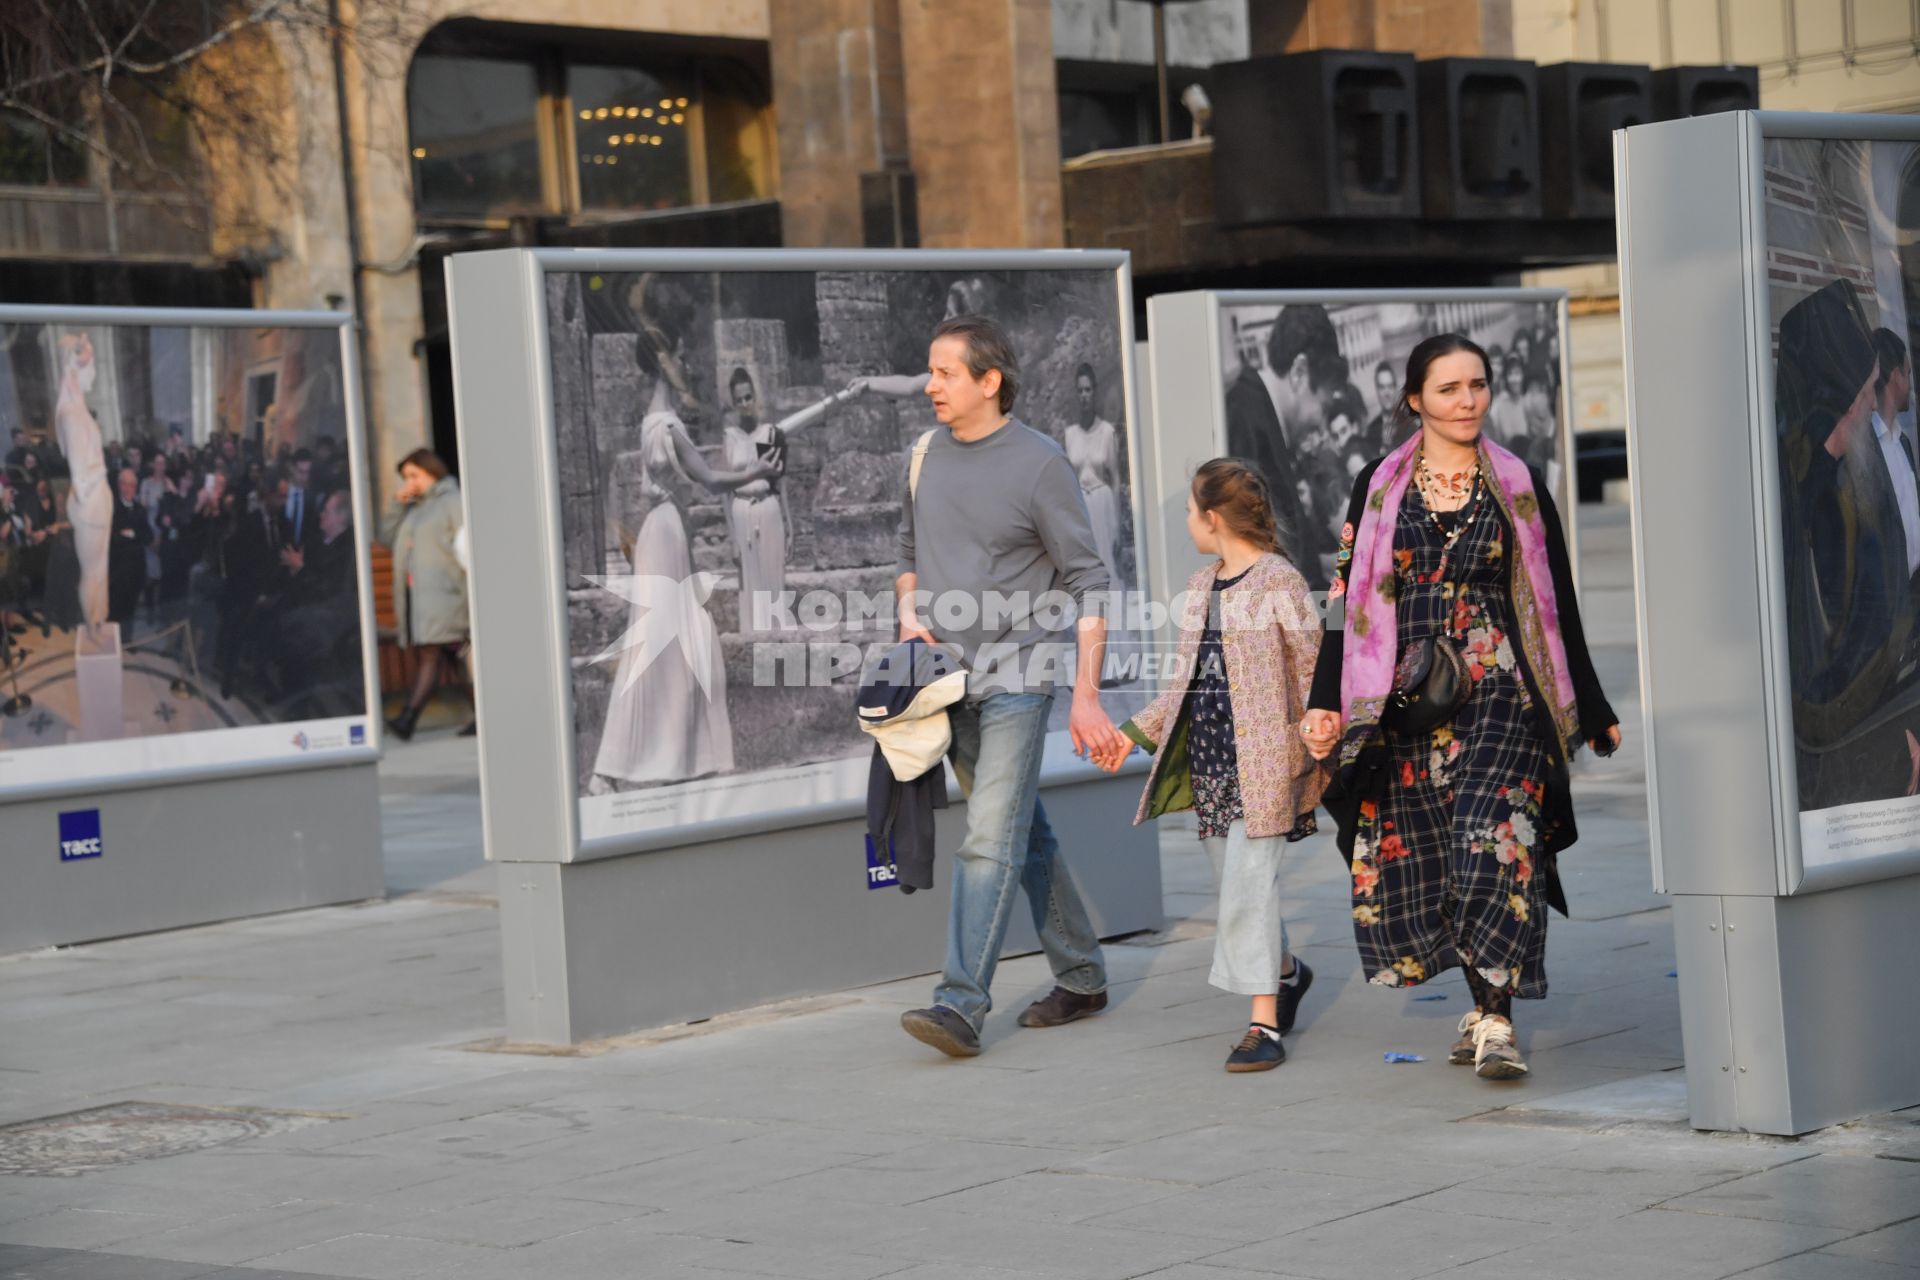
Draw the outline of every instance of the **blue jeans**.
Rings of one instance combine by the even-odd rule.
[[[1060,986],[1083,995],[1105,990],[1106,974],[1097,936],[1065,864],[1038,797],[1039,774],[1052,695],[1001,692],[976,703],[958,703],[948,708],[953,740],[948,754],[968,803],[968,831],[955,859],[945,970],[933,1000],[956,1011],[978,1031],[991,1007],[989,989],[1008,925],[1016,889],[1024,889],[1042,946]]]

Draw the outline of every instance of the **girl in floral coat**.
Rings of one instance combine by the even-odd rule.
[[[1490,396],[1486,354],[1464,336],[1442,335],[1419,343],[1409,358],[1402,407],[1422,424],[1400,447],[1362,471],[1355,486],[1330,594],[1344,609],[1344,622],[1330,621],[1301,735],[1317,758],[1337,757],[1338,772],[1327,796],[1353,876],[1352,914],[1363,970],[1374,985],[1409,987],[1462,967],[1476,1007],[1462,1019],[1450,1061],[1473,1064],[1483,1079],[1515,1078],[1528,1070],[1513,1040],[1512,1001],[1545,996],[1546,907],[1566,910],[1555,859],[1575,838],[1567,763],[1583,739],[1607,755],[1619,744],[1619,729],[1589,659],[1558,516],[1542,478],[1512,453],[1480,435]],[[1451,719],[1429,732],[1406,732],[1394,722],[1389,695],[1413,677],[1409,657],[1427,640],[1451,646],[1462,658],[1470,691]]]
[[[1221,885],[1212,986],[1253,997],[1250,1026],[1227,1060],[1228,1072],[1265,1071],[1285,1061],[1280,1036],[1290,1029],[1313,972],[1289,953],[1279,904],[1278,877],[1283,845],[1315,832],[1312,812],[1327,778],[1296,737],[1319,645],[1321,624],[1302,574],[1282,554],[1266,484],[1249,464],[1224,457],[1203,465],[1194,478],[1188,498],[1188,530],[1198,550],[1219,560],[1193,577],[1179,602],[1180,640],[1164,693],[1122,729],[1131,740],[1156,755],[1135,822],[1191,807]],[[1132,745],[1099,763],[1116,770]]]

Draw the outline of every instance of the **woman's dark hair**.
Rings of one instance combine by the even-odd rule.
[[[1004,332],[991,319],[976,315],[963,315],[944,320],[935,330],[933,340],[958,336],[966,346],[968,370],[976,382],[992,369],[1001,372],[1001,382],[997,397],[1000,413],[1010,412],[1018,392],[1019,380],[1018,358]]]
[[[1223,457],[1205,462],[1194,474],[1191,491],[1195,505],[1200,511],[1217,513],[1229,531],[1264,550],[1284,554],[1283,539],[1289,531],[1282,530],[1271,496],[1268,482],[1253,464],[1237,458]]]
[[[1410,404],[1411,397],[1421,394],[1430,366],[1441,357],[1461,352],[1470,352],[1480,358],[1487,378],[1491,383],[1491,363],[1485,350],[1468,337],[1453,332],[1428,337],[1415,346],[1408,358],[1405,380],[1396,407],[1396,414],[1403,422],[1410,423],[1416,418]]]
[[[414,450],[401,459],[396,468],[397,472],[403,473],[405,468],[411,465],[417,467],[437,480],[445,478],[449,473],[445,462],[434,452],[430,449],[423,447]]]
[[[733,388],[744,382],[750,390],[755,390],[752,376],[744,366],[735,366],[728,380],[728,390],[730,395]]]
[[[1083,377],[1096,386],[1098,382],[1091,364],[1083,361],[1076,368],[1074,377],[1076,382]]]

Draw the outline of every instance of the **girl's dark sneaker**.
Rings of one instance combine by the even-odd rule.
[[[1283,1035],[1293,1029],[1298,1006],[1313,981],[1313,972],[1307,964],[1296,957],[1295,964],[1297,981],[1291,985],[1283,983],[1277,988],[1277,1006],[1276,1027]]]
[[[1273,1069],[1285,1061],[1286,1053],[1277,1035],[1269,1035],[1260,1027],[1250,1025],[1245,1036],[1230,1054],[1225,1069],[1231,1073],[1257,1072]]]

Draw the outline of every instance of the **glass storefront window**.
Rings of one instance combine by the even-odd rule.
[[[771,198],[776,194],[777,143],[770,115],[750,77],[732,64],[711,64],[702,70],[701,101],[709,182],[708,200],[716,202]]]
[[[417,207],[425,214],[485,215],[540,211],[544,206],[537,118],[540,97],[536,68],[529,62],[422,54],[414,59],[409,82],[409,115]]]
[[[687,78],[633,68],[575,65],[567,70],[582,207],[591,210],[635,210],[676,208],[694,203],[691,137],[698,126],[693,87]]]

